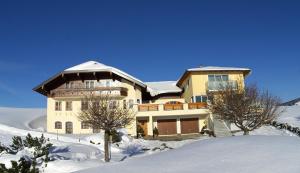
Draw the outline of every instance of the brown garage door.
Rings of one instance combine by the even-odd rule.
[[[159,133],[159,135],[172,135],[177,134],[176,125],[176,119],[165,119],[163,120],[157,120],[158,129]]]
[[[195,133],[199,133],[199,127],[198,118],[185,118],[180,120],[181,122],[181,132],[182,134]]]

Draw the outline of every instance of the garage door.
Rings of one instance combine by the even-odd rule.
[[[157,124],[159,133],[159,135],[172,135],[177,134],[176,125],[176,119],[165,119],[163,120],[157,120]]]
[[[198,118],[185,118],[180,120],[181,122],[181,133],[184,134],[195,133],[199,133],[199,127]]]

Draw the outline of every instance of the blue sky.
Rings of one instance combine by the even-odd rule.
[[[300,96],[300,3],[296,1],[213,1],[177,1],[173,0],[157,1],[123,1],[32,1],[0,1],[0,106],[23,107],[46,107],[46,97],[32,91],[32,88],[52,75],[68,67],[90,60],[95,60],[121,69],[135,76],[144,81],[175,80],[183,73],[185,69],[204,65],[250,67],[253,71],[247,82],[257,83],[259,87],[268,89],[274,94],[281,97],[283,101],[295,98]]]

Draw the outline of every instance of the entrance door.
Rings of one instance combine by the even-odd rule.
[[[138,124],[136,125],[140,126],[140,129],[141,127],[144,133],[143,135],[146,136],[148,135],[148,120],[138,120]]]
[[[71,122],[66,122],[65,126],[66,124],[65,128],[66,126],[65,130],[66,128],[66,134],[72,134],[73,132],[73,123]]]
[[[159,130],[159,135],[172,135],[177,134],[177,130],[176,119],[163,119],[161,120],[157,120],[158,132]]]

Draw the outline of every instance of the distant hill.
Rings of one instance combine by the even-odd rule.
[[[300,105],[300,98],[298,98],[293,100],[280,104],[282,105],[280,106],[292,106],[298,104],[296,105]]]

